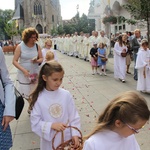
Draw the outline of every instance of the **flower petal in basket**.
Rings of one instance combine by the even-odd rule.
[[[73,145],[72,137],[70,140],[68,140],[63,142],[58,146],[55,148],[54,146],[54,142],[56,137],[59,132],[56,132],[56,133],[53,138],[52,141],[52,146],[53,150],[74,150]],[[70,126],[66,127],[69,128],[71,128],[77,130],[78,131],[80,135],[79,139],[79,143],[80,143],[78,148],[75,149],[78,150],[82,150],[83,144],[82,134],[80,130],[76,127]],[[62,137],[63,139],[65,138],[63,137]],[[63,131],[62,134],[63,136]]]

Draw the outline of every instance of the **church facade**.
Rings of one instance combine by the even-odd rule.
[[[122,33],[128,31],[133,31],[137,28],[141,29],[141,30],[144,34],[146,31],[146,27],[144,23],[139,22],[134,25],[132,25],[122,21],[119,21],[119,16],[123,16],[126,18],[131,19],[132,17],[130,13],[123,7],[123,5],[128,3],[128,1],[126,0],[106,0],[105,2],[101,0],[91,0],[90,5],[88,17],[90,19],[95,19],[95,23],[96,27],[94,28],[98,31],[102,30],[106,30],[105,31],[108,36],[110,33],[110,32],[114,34],[117,33]],[[107,16],[112,16],[110,15],[117,17],[117,23],[113,24],[104,24],[103,22],[103,18]]]
[[[51,30],[56,28],[58,25],[62,24],[61,9],[60,3],[59,0],[15,0],[15,13],[13,17],[13,20],[17,20],[16,21],[18,25],[18,29],[21,29],[29,27],[35,27],[41,35],[42,34],[50,34]]]

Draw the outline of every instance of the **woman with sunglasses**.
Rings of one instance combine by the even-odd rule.
[[[98,122],[92,133],[85,137],[85,142],[83,148],[83,150],[140,150],[140,148],[136,140],[134,135],[135,133],[139,133],[139,129],[141,129],[149,119],[150,116],[150,112],[148,108],[147,104],[144,98],[140,95],[135,92],[129,91],[119,95],[111,101],[105,109],[100,115],[98,119]]]

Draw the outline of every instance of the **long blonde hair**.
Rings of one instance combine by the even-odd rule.
[[[50,43],[52,48],[52,40],[48,38],[48,39],[45,40],[45,44],[44,47],[46,47],[47,43]]]
[[[127,91],[129,92],[122,93],[112,100],[105,109],[100,115],[96,126],[92,132],[84,138],[85,140],[96,133],[101,131],[105,129],[111,129],[114,125],[116,120],[125,121],[123,122],[135,124],[139,119],[148,120],[150,116],[150,112],[147,105],[146,100],[140,95],[135,92],[131,91]]]

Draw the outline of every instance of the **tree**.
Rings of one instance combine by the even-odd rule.
[[[51,31],[51,35],[55,36],[56,34],[57,36],[57,30],[54,26],[53,29]]]
[[[59,25],[57,28],[57,33],[60,35],[64,34],[64,30],[62,25]]]
[[[18,35],[18,31],[16,27],[16,22],[14,21],[10,21],[6,23],[4,29],[7,35],[12,39],[14,35],[15,36]]]
[[[149,46],[150,48],[150,1],[148,0],[128,0],[128,3],[122,6],[131,13],[132,17],[136,20],[142,20],[146,21],[147,25],[148,36]]]
[[[88,19],[88,17],[84,14],[83,13],[81,17],[79,17],[79,13],[78,13],[69,21],[67,22],[69,23],[64,24],[63,30],[64,28],[64,33],[68,34],[72,34],[75,32],[81,33],[79,32],[83,31],[85,33],[91,33],[94,29],[95,31],[95,20],[93,19]]]
[[[68,20],[65,21],[63,25],[64,26],[60,25],[55,29],[51,30],[51,32],[52,36],[55,32],[56,35],[56,33],[60,35],[65,34],[74,34],[74,32],[76,32],[80,33],[82,31],[85,33],[91,33],[94,29],[95,31],[95,21],[94,19],[90,19],[89,21],[88,17],[84,14],[82,14],[81,18],[78,11],[77,13],[72,19]]]
[[[9,9],[10,10],[4,10],[4,11],[0,9],[0,38],[3,39],[7,39],[8,37],[8,36],[4,28],[5,28],[7,24],[11,19],[13,15],[14,11]]]

